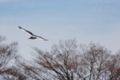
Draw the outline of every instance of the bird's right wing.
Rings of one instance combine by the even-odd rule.
[[[35,35],[33,36],[35,36],[42,40],[47,41],[49,40],[42,37]]]
[[[22,28],[23,27],[18,26],[21,30],[30,34],[31,35],[35,35],[33,33],[29,31]]]

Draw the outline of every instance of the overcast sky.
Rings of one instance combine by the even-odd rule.
[[[99,43],[104,46],[108,49],[112,51],[112,53],[116,53],[120,48],[120,1],[118,0],[0,0],[0,35],[3,35],[7,37],[7,42],[10,43],[8,42],[18,41],[19,45],[19,53],[23,55],[24,56],[28,57],[32,50],[29,46],[35,46],[43,50],[50,50],[50,49],[53,44],[57,44],[60,40],[66,40],[76,38],[77,42],[80,43],[87,44],[91,42],[91,41],[95,43]],[[41,36],[47,39],[49,39],[49,41],[43,41],[38,39],[36,40],[28,40],[29,34],[26,33],[21,31],[21,30],[17,27],[20,26],[32,32],[37,35]]]

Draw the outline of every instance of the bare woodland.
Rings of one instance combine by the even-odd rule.
[[[76,40],[74,39],[67,40],[63,41],[59,41],[59,43],[52,46],[51,51],[43,51],[36,47],[34,47],[30,48],[34,50],[33,54],[34,59],[32,61],[28,61],[22,58],[18,53],[18,43],[16,42],[12,42],[11,44],[7,44],[3,43],[6,39],[6,37],[2,36],[0,36],[0,80],[120,80],[120,51],[117,52],[119,53],[111,54],[111,51],[107,49],[99,44],[91,43],[87,45],[83,44],[78,44]]]

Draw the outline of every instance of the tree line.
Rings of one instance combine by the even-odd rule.
[[[32,47],[32,48],[34,51],[33,53],[34,59],[30,61],[28,61],[21,57],[18,53],[18,44],[17,42],[13,42],[9,44],[6,44],[2,42],[6,40],[6,37],[2,36],[0,36],[0,80],[120,80],[120,51],[119,51],[115,54],[111,54],[111,51],[107,49],[99,44],[91,43],[87,45],[83,44],[78,44],[76,40],[75,39],[71,39],[63,41],[59,41],[59,43],[52,46],[51,51],[43,51],[36,47]]]

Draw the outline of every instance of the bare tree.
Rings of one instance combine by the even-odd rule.
[[[108,64],[107,67],[109,68],[109,80],[120,80],[120,50],[116,55],[112,55],[111,58],[111,59]],[[109,66],[110,67],[108,67],[108,66]]]
[[[82,54],[83,57],[82,62],[87,63],[85,65],[81,65],[83,66],[82,69],[84,69],[84,71],[83,72],[81,72],[79,73],[83,75],[85,76],[83,76],[85,80],[87,79],[88,80],[109,80],[107,79],[108,73],[108,67],[105,65],[109,62],[110,58],[110,51],[109,51],[103,47],[98,44],[96,44],[90,43],[90,45],[86,47],[84,51],[83,52],[83,56]],[[85,72],[85,74],[84,73],[85,70]]]
[[[18,56],[17,53],[18,49],[17,45],[19,44],[16,42],[14,42],[10,44],[4,44],[1,42],[6,40],[6,37],[2,36],[0,36],[0,79],[5,80],[24,80],[22,79],[26,77],[21,74],[20,73],[17,69],[17,68],[14,67],[14,68],[10,65],[13,65],[14,61],[15,63],[15,58],[19,57]]]
[[[75,39],[71,39],[73,40],[60,41],[59,45],[54,45],[52,48],[51,52],[46,52],[46,51],[44,52],[35,47],[32,48],[35,50],[34,56],[36,54],[33,64],[32,61],[29,65],[29,63],[20,62],[22,61],[18,60],[18,64],[20,64],[21,68],[25,69],[24,70],[24,73],[30,78],[33,80],[72,80],[76,79],[75,76],[76,76],[75,74],[77,70],[78,64],[79,66],[79,62],[78,60],[80,59],[78,59],[80,55],[79,56],[79,52],[77,48],[76,40]]]
[[[75,39],[70,39],[72,40],[60,41],[58,45],[53,45],[53,46],[50,52],[46,51],[43,51],[35,47],[31,47],[33,48],[35,52],[33,52],[34,57],[35,57],[33,61],[24,61],[26,60],[21,61],[21,59],[18,59],[18,67],[20,67],[22,72],[27,78],[27,80],[120,80],[120,55],[119,51],[118,54],[114,55],[111,54],[111,52],[102,46],[98,44],[91,43],[88,45],[80,45],[80,48]]]

